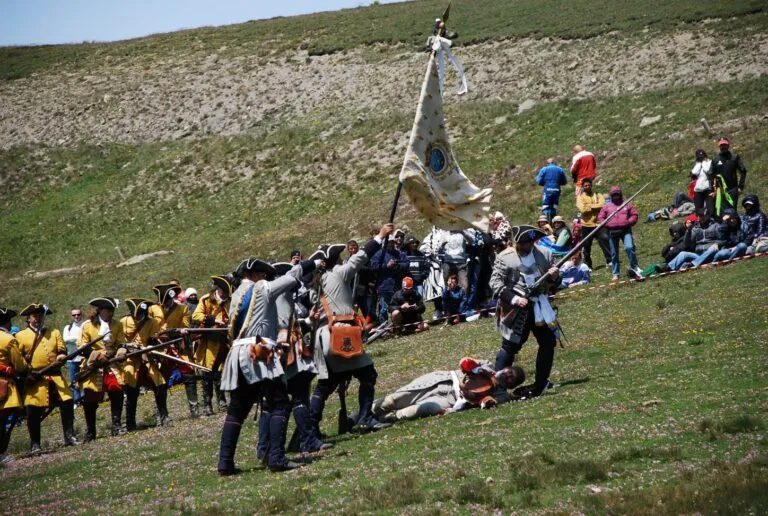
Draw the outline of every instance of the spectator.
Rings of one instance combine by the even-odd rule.
[[[446,288],[443,291],[442,300],[443,312],[449,324],[458,324],[462,319],[463,314],[465,310],[466,297],[466,293],[458,283],[458,277],[455,275],[449,275]]]
[[[650,223],[660,220],[668,220],[679,217],[685,217],[696,212],[694,201],[688,195],[683,192],[676,192],[673,196],[672,201],[670,205],[650,213],[645,222]]]
[[[603,230],[596,232],[597,224],[597,218],[605,203],[603,195],[594,193],[592,189],[593,185],[593,179],[587,178],[582,180],[582,191],[577,197],[577,205],[578,209],[581,214],[582,238],[586,240],[583,249],[583,255],[585,264],[592,270],[593,264],[591,253],[593,240],[597,240],[598,244],[602,251],[607,265],[611,262],[609,245],[607,239]]]
[[[593,181],[597,174],[596,160],[594,154],[586,150],[580,145],[576,145],[573,149],[574,154],[570,170],[574,184],[576,188],[575,194],[578,199],[583,187],[582,184],[584,179],[590,179]]]
[[[670,243],[663,248],[661,254],[667,266],[673,260],[682,252],[686,251],[685,239],[686,227],[684,224],[678,223],[674,223],[669,227],[669,231],[671,239]]]
[[[196,309],[199,302],[198,296],[198,292],[194,288],[190,287],[185,290],[185,294],[186,304],[189,310],[190,314],[194,313],[195,309]]]
[[[559,216],[555,216],[552,220],[553,234],[555,241],[555,245],[564,248],[569,248],[571,244],[571,233],[563,217]]]
[[[404,252],[404,245],[405,233],[403,229],[396,229],[393,236],[394,240],[394,246],[397,251]]]
[[[560,290],[588,284],[591,280],[591,270],[582,260],[582,251],[579,250],[567,261],[560,267],[560,282],[558,289]]]
[[[82,328],[84,321],[81,308],[72,308],[71,313],[71,322],[63,328],[62,338],[66,346],[66,350],[67,354],[72,353],[78,349],[78,345],[82,334]],[[67,361],[67,365],[69,374],[69,385],[72,392],[75,408],[82,403],[83,395],[82,391],[77,387],[76,376],[81,366],[84,357],[80,355],[71,360]]]
[[[508,221],[502,213],[497,211],[489,222],[490,236],[494,242],[500,241],[504,241],[511,229]],[[502,247],[506,247],[506,243],[505,245]]]
[[[450,232],[443,246],[442,269],[444,279],[447,284],[447,278],[453,274],[457,275],[460,284],[466,292],[469,288],[469,282],[468,269],[469,255],[467,250],[468,240],[468,236],[464,231],[457,230]]]
[[[407,271],[408,267],[408,263],[405,255],[396,249],[394,241],[388,240],[386,248],[379,249],[374,255],[371,261],[371,266],[376,279],[376,294],[378,298],[379,305],[378,312],[378,321],[381,325],[387,321],[389,305],[395,293]]]
[[[705,210],[713,215],[715,211],[715,204],[714,191],[712,185],[712,162],[702,148],[695,151],[695,164],[691,172],[691,177],[695,180],[694,191],[694,202],[696,214],[701,215]]]
[[[291,265],[296,265],[301,262],[302,258],[302,254],[300,250],[293,250],[291,253],[290,257],[290,261]]]
[[[574,223],[571,230],[571,243],[573,247],[574,247],[580,243],[582,239],[582,226],[581,222],[577,219]]]
[[[748,247],[746,240],[745,234],[742,230],[741,218],[735,210],[729,208],[724,211],[723,218],[723,223],[726,227],[725,236],[725,242],[713,255],[712,261],[716,262],[724,260],[731,260],[746,254]]]
[[[614,281],[618,280],[620,271],[619,248],[621,242],[629,259],[629,266],[628,275],[638,279],[642,278],[642,272],[638,264],[632,229],[638,220],[638,213],[633,204],[629,203],[619,211],[623,201],[622,189],[618,186],[613,186],[609,191],[611,203],[603,206],[596,221],[600,224],[613,213],[618,212],[606,225],[608,231],[611,254],[612,276]]]
[[[761,211],[758,195],[750,194],[745,196],[742,205],[745,210],[745,214],[742,218],[742,231],[744,232],[745,240],[748,245],[747,254],[753,254],[768,251],[768,217]]]
[[[359,245],[357,241],[353,239],[351,239],[346,243],[346,248],[348,255],[347,259],[343,262],[345,263],[349,260],[348,259],[355,255],[359,250]]]
[[[442,245],[449,235],[447,231],[433,227],[432,231],[425,237],[419,249],[424,254],[427,259],[428,269],[428,274],[424,284],[424,300],[434,302],[434,307],[433,320],[442,317],[442,293],[445,286],[445,280],[442,273],[441,254]]]
[[[542,167],[538,173],[536,179],[537,184],[543,187],[543,193],[541,207],[542,214],[546,215],[549,221],[557,214],[558,206],[561,193],[561,186],[567,184],[567,179],[564,170],[555,162],[554,158],[548,158],[546,166]]]
[[[393,295],[388,309],[391,313],[392,321],[395,331],[400,330],[405,333],[420,332],[427,329],[427,324],[423,321],[422,316],[425,310],[425,306],[421,295],[416,292],[412,278],[406,276],[402,281],[401,286],[402,288]]]
[[[714,256],[721,246],[725,244],[727,229],[726,225],[718,222],[711,219],[710,215],[705,212],[700,218],[699,223],[688,228],[685,234],[685,251],[679,253],[669,264],[670,270],[679,270],[690,264],[695,267],[697,267]],[[714,245],[714,251],[707,253],[708,252]]]
[[[537,222],[537,227],[549,237],[551,237],[553,233],[552,227],[550,226],[548,217],[542,214],[538,217]]]
[[[724,189],[722,193],[727,204],[734,209],[737,209],[739,196],[744,189],[746,180],[747,170],[740,156],[731,152],[729,139],[723,137],[718,142],[720,152],[715,158],[712,168],[712,175],[723,183]]]
[[[419,294],[423,299],[424,293],[424,288],[423,284],[428,274],[428,268],[427,257],[419,249],[419,241],[413,235],[409,235],[406,239],[404,250],[408,263],[408,275],[414,280],[414,287]]]

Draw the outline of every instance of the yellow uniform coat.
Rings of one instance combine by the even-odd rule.
[[[161,305],[156,304],[150,305],[148,312],[149,316],[157,320],[161,330],[173,328],[190,328],[190,316],[188,307],[184,304],[174,303],[173,308],[167,313]]]
[[[85,353],[86,360],[81,362],[81,369],[87,369],[87,357],[94,351],[106,351],[108,358],[112,358],[120,347],[125,343],[125,337],[121,323],[117,320],[113,318],[109,323],[110,333],[108,338],[109,342],[105,343],[104,339],[93,345],[90,352]],[[95,325],[89,320],[83,324],[81,337],[78,346],[81,347],[85,345],[89,342],[99,337],[100,325],[100,321],[98,317]],[[81,382],[81,388],[98,392],[103,391],[103,368],[99,368]],[[122,365],[118,364],[114,364],[110,367],[120,384],[124,385]]]
[[[206,316],[213,315],[216,319],[216,323],[222,327],[227,327],[228,323],[228,318],[225,306],[219,304],[215,298],[209,294],[202,296],[192,316],[194,322],[202,326],[205,320]],[[208,336],[203,335],[196,346],[194,356],[195,362],[208,368],[212,367],[221,347],[225,342],[226,336],[223,332],[221,336]]]
[[[52,383],[62,401],[68,401],[73,398],[69,387],[60,374],[56,375],[49,375],[33,381],[27,380],[25,387],[24,406],[49,407],[52,402],[48,386]],[[57,355],[66,354],[66,348],[60,333],[58,329],[45,329],[41,339],[28,365],[32,369],[41,369],[56,362]],[[26,361],[26,355],[32,350],[37,334],[32,329],[27,328],[15,334],[19,345],[19,351]]]
[[[135,345],[141,347],[147,347],[151,338],[156,337],[160,331],[160,327],[158,321],[152,317],[148,317],[145,323],[141,326],[140,331],[136,332],[136,320],[131,316],[125,316],[120,321],[125,337],[129,344]],[[138,380],[139,370],[145,355],[130,358],[124,363],[122,369],[124,385],[130,387],[138,387]],[[159,386],[164,384],[165,380],[159,368],[156,359],[150,359],[146,364],[150,379],[155,386]]]
[[[8,367],[13,367],[16,373],[25,373],[27,370],[27,365],[19,350],[17,341],[11,334],[3,330],[0,330],[0,365]],[[4,401],[0,401],[0,410],[19,408],[23,406],[21,395],[18,387],[13,377],[2,377],[8,381],[8,398]]]

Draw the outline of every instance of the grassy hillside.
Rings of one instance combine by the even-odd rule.
[[[54,67],[79,68],[99,67],[104,60],[128,60],[137,58],[150,62],[171,55],[218,52],[229,55],[271,56],[301,48],[313,55],[332,53],[377,43],[402,44],[413,47],[422,46],[431,30],[430,20],[441,15],[447,4],[446,0],[427,0],[406,2],[286,18],[278,18],[223,27],[196,29],[136,39],[116,44],[89,44],[0,48],[0,79],[13,80]],[[565,4],[556,0],[517,0],[513,2],[499,2],[495,0],[453,0],[451,15],[451,28],[460,34],[459,44],[469,44],[487,40],[526,36],[576,38],[590,37],[612,31],[630,31],[652,26],[668,30],[680,23],[745,15],[765,11],[765,4],[760,0],[742,0],[735,2],[685,0],[629,2],[575,0]]]
[[[420,45],[446,2],[421,1],[172,33],[118,43],[0,49],[0,278],[0,305],[18,308],[37,300],[53,306],[52,325],[63,326],[68,308],[100,295],[151,296],[150,285],[173,278],[205,291],[209,275],[230,271],[245,255],[284,260],[291,249],[365,236],[388,216],[426,60]],[[246,474],[220,481],[214,471],[222,417],[188,421],[183,391],[175,388],[170,401],[178,424],[23,460],[0,472],[0,499],[6,511],[159,512],[335,512],[438,513],[532,512],[745,514],[766,512],[766,470],[766,283],[768,260],[761,258],[730,266],[568,296],[558,302],[569,344],[558,351],[552,379],[564,385],[541,400],[412,423],[374,435],[336,439],[338,447],[302,471],[274,477],[260,470],[254,458],[256,425],[247,424],[237,457]],[[537,170],[550,155],[565,163],[575,142],[596,152],[600,166],[599,192],[619,183],[629,193],[649,180],[653,183],[635,202],[642,216],[669,203],[674,192],[685,190],[696,147],[714,153],[717,136],[728,135],[748,166],[747,190],[768,199],[768,67],[768,14],[762,1],[586,2],[465,0],[453,2],[452,28],[461,34],[456,52],[470,75],[470,94],[461,98],[446,94],[446,114],[458,162],[477,184],[495,188],[493,206],[518,224],[535,221],[541,189],[532,182]],[[430,370],[454,368],[463,355],[491,359],[499,342],[489,320],[371,345],[383,394]],[[668,225],[640,224],[635,230],[641,266],[659,261]],[[430,227],[403,199],[396,221],[421,237]],[[119,270],[116,246],[127,256],[162,250],[174,252]],[[43,432],[50,448],[59,443],[59,421],[51,417]],[[571,185],[565,188],[560,210],[568,219],[576,213]],[[11,450],[19,454],[28,445],[24,427],[15,432]],[[520,363],[532,374],[536,346],[526,346]],[[153,423],[151,398],[141,398],[140,420]],[[69,267],[75,270],[41,278],[31,273]],[[538,104],[518,114],[519,103],[530,97]],[[600,267],[594,280],[606,283],[610,273]],[[713,131],[705,134],[700,119],[706,118]],[[323,422],[334,435],[335,420]]]

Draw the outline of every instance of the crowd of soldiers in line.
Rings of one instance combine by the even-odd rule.
[[[512,363],[531,331],[539,342],[535,383],[517,396],[525,399],[541,395],[548,386],[557,333],[556,323],[543,290],[534,292],[524,290],[545,270],[557,277],[551,253],[532,244],[540,235],[531,227],[512,227],[507,233],[511,245],[498,255],[490,283],[497,298],[509,308],[519,307],[513,323],[499,326],[503,339],[495,364],[465,359],[459,371],[436,371],[380,399],[375,400],[376,368],[363,346],[369,325],[358,313],[354,293],[355,277],[390,238],[395,228],[387,223],[372,239],[342,262],[343,244],[322,246],[307,259],[275,264],[254,258],[243,260],[232,274],[212,276],[212,289],[200,298],[193,311],[178,299],[183,290],[176,282],[154,286],[156,299],[128,298],[122,304],[111,296],[91,299],[92,312],[80,328],[78,343],[69,350],[60,331],[45,324],[51,308],[37,302],[18,312],[0,308],[0,453],[5,454],[12,430],[23,413],[26,417],[31,452],[41,451],[41,421],[58,406],[66,445],[80,444],[74,429],[75,401],[69,380],[73,381],[86,422],[85,442],[96,438],[96,417],[100,402],[109,400],[113,436],[137,430],[137,404],[142,388],[153,393],[159,426],[170,423],[167,402],[169,378],[182,377],[192,416],[198,416],[197,379],[202,383],[202,416],[212,415],[214,398],[227,413],[222,428],[218,472],[225,476],[237,473],[235,451],[242,425],[255,403],[260,405],[258,457],[271,471],[282,471],[300,466],[286,457],[287,420],[292,413],[296,423],[295,450],[307,454],[331,448],[320,428],[326,401],[334,391],[344,396],[351,380],[358,379],[358,409],[344,423],[353,432],[379,431],[397,421],[474,406],[491,406],[511,398],[507,390],[519,386],[526,374]],[[12,335],[11,322],[16,315],[26,318],[26,328]],[[394,320],[413,309],[407,302],[389,313]],[[406,294],[416,289],[408,276],[400,285]],[[118,319],[115,311],[124,304],[128,314]],[[79,310],[72,311],[73,319],[83,317]]]

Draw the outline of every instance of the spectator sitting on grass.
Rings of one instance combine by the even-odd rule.
[[[425,310],[425,306],[422,298],[414,288],[413,278],[405,277],[402,281],[402,288],[393,295],[389,305],[389,309],[393,326],[395,331],[401,330],[405,333],[418,332],[424,331],[428,328],[427,324],[423,321],[422,316]]]
[[[560,290],[588,284],[591,280],[591,269],[583,262],[581,249],[573,255],[571,259],[565,262],[560,268],[560,277],[561,281],[557,289]]]
[[[670,271],[669,263],[677,257],[681,253],[686,251],[685,244],[685,238],[686,226],[682,223],[673,223],[669,228],[669,232],[671,237],[671,242],[665,245],[661,252],[664,262],[651,265],[642,271],[644,277],[656,274],[668,272]]]
[[[753,194],[747,194],[742,203],[745,213],[742,217],[742,230],[744,233],[745,241],[748,245],[747,254],[751,255],[768,251],[768,217],[760,209],[760,205],[758,196]]]
[[[458,277],[455,275],[450,275],[447,282],[447,286],[442,295],[442,299],[443,315],[447,317],[448,324],[457,324],[462,321],[464,315],[466,298],[466,293],[458,283]]]
[[[699,217],[699,223],[687,229],[685,235],[685,251],[679,253],[669,264],[670,270],[674,271],[691,265],[697,267],[713,256],[714,253],[706,257],[705,254],[710,248],[715,247],[715,253],[726,241],[726,234],[727,230],[726,225],[712,220],[709,214],[705,213]]]
[[[546,215],[543,214],[538,217],[537,222],[537,227],[545,233],[549,238],[553,233],[552,227],[550,226],[549,221]]]
[[[679,217],[685,217],[696,212],[695,205],[691,198],[683,192],[676,192],[672,199],[672,203],[668,206],[650,213],[647,217],[646,222],[647,223],[653,222],[659,220],[667,220]]]
[[[562,216],[555,216],[552,220],[553,234],[555,245],[564,248],[570,248],[571,242],[571,233],[567,226],[566,222]]]

